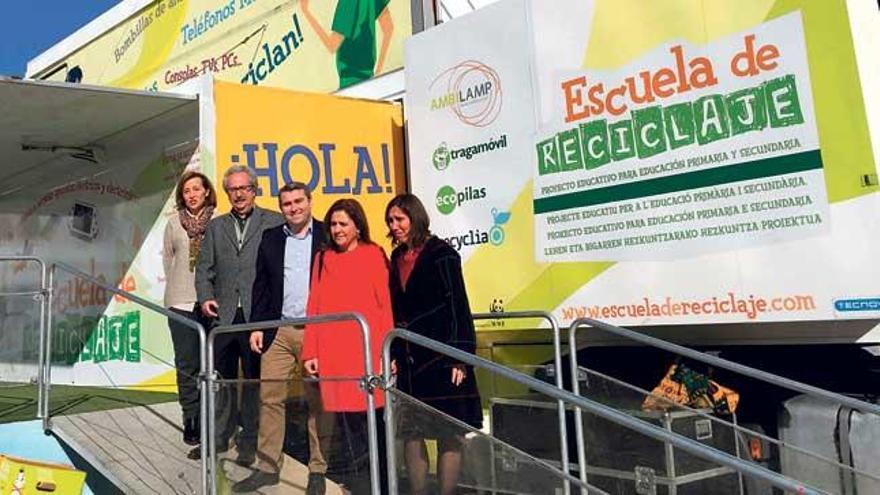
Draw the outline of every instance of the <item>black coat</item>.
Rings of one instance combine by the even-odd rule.
[[[476,335],[462,274],[460,256],[448,243],[432,235],[426,242],[415,263],[405,288],[401,286],[398,261],[407,248],[400,246],[393,251],[391,258],[390,286],[395,325],[473,354],[476,347]],[[394,350],[398,365],[398,389],[478,429],[482,424],[482,408],[473,369],[468,366],[465,380],[458,386],[451,384],[451,367],[459,363],[428,349],[403,341],[399,341]]]
[[[284,260],[287,235],[283,224],[277,227],[266,230],[262,236],[257,255],[255,279],[252,292],[251,322],[278,320],[282,318],[282,311],[284,287]],[[313,219],[312,232],[312,244],[310,264],[307,268],[310,274],[315,254],[325,246],[327,238],[323,222]],[[276,329],[265,329],[263,345],[264,352],[268,349],[275,337]]]

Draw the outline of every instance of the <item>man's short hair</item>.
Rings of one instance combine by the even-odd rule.
[[[282,193],[295,191],[300,190],[304,192],[304,194],[310,202],[312,198],[311,190],[305,183],[297,181],[287,183],[279,189],[278,194],[279,208],[281,204],[281,197]]]
[[[250,181],[250,185],[255,188],[257,187],[257,176],[253,169],[247,166],[243,165],[233,165],[228,168],[224,173],[223,178],[223,186],[224,190],[228,189],[227,181],[228,177],[234,174],[240,173],[244,173],[248,174]]]

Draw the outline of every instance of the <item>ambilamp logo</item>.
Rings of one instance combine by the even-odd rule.
[[[484,127],[493,123],[500,113],[502,105],[502,91],[500,77],[494,69],[478,61],[470,60],[460,63],[441,72],[430,85],[428,89],[431,93],[430,111],[446,110],[451,112],[464,124],[476,127]]]
[[[437,191],[435,204],[439,212],[445,215],[451,214],[455,210],[457,206],[467,202],[483,199],[486,197],[486,187],[475,188],[468,185],[464,190],[457,192],[452,186],[444,185]]]
[[[440,171],[444,170],[449,167],[452,161],[460,159],[470,160],[477,155],[502,149],[507,148],[508,144],[506,134],[502,134],[498,139],[493,138],[475,145],[471,145],[456,149],[451,149],[446,142],[442,142],[435,150],[432,156],[432,161],[435,168]]]

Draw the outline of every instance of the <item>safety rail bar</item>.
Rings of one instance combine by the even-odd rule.
[[[211,466],[216,466],[216,454],[215,437],[216,429],[214,408],[216,375],[213,349],[215,340],[218,335],[268,329],[283,326],[299,326],[348,321],[354,321],[360,327],[364,348],[364,367],[365,371],[363,387],[367,403],[367,424],[371,493],[376,495],[380,493],[378,440],[374,397],[373,393],[375,376],[373,372],[369,326],[363,316],[356,312],[343,312],[311,317],[255,322],[214,327],[208,336],[208,350],[207,371],[205,378],[208,391],[208,435],[211,445],[208,456]],[[209,494],[216,495],[216,483],[211,483]]]
[[[647,346],[665,350],[674,354],[685,357],[746,376],[790,390],[845,405],[855,410],[880,415],[880,405],[872,404],[754,368],[737,363],[644,334],[589,318],[581,318],[572,322],[569,328],[570,364],[572,376],[572,390],[574,394],[580,394],[579,384],[576,379],[578,370],[576,337],[579,328],[589,327],[601,330],[623,338],[635,341]],[[583,438],[582,414],[580,409],[575,409],[575,427],[578,438]],[[578,463],[586,463],[585,447],[581,441],[578,445]],[[586,481],[586,473],[581,471],[581,480]]]
[[[47,279],[48,273],[46,264],[41,258],[33,256],[27,256],[11,255],[9,256],[0,256],[0,262],[25,262],[36,263],[40,268],[40,286],[39,290],[16,292],[12,292],[0,293],[0,297],[14,297],[31,295],[40,297],[40,317],[38,339],[37,388],[37,419],[43,419],[48,413],[44,405],[42,383],[43,378],[44,346],[45,346],[44,337],[46,332],[49,309],[48,302],[50,290]]]
[[[569,392],[560,390],[556,387],[503,366],[404,329],[394,329],[385,339],[383,346],[383,378],[386,384],[391,383],[391,344],[396,337],[427,348],[472,366],[488,370],[510,380],[529,387],[541,393],[574,406],[576,411],[583,409],[601,418],[617,424],[654,439],[671,445],[693,455],[757,478],[767,482],[778,488],[800,494],[820,494],[825,493],[815,488],[777,473],[766,468],[704,445],[692,439],[673,433],[610,407]],[[397,493],[396,459],[390,448],[387,453],[389,493]],[[394,439],[393,406],[392,401],[388,401],[385,408],[386,428],[386,444],[393,445]]]
[[[49,398],[51,391],[51,325],[52,321],[51,310],[53,300],[55,273],[59,270],[91,283],[111,293],[121,296],[128,300],[180,323],[196,331],[199,338],[199,344],[200,382],[206,375],[206,331],[200,323],[184,317],[141,297],[108,284],[77,268],[63,262],[54,262],[48,272],[48,308],[44,333],[40,340],[45,343],[41,366],[43,373],[38,375],[38,389],[42,389],[43,407],[43,430],[51,433],[51,424],[49,412]],[[200,435],[201,481],[202,493],[206,493],[214,484],[209,482],[209,467],[207,458],[208,448],[206,441],[207,433],[207,392],[204,387],[200,387]]]
[[[560,390],[565,390],[563,379],[563,365],[561,349],[561,333],[558,321],[551,313],[544,311],[511,311],[513,312],[495,313],[491,312],[473,314],[472,319],[477,320],[527,319],[542,319],[549,323],[553,336],[555,383]],[[565,403],[557,400],[558,409],[559,431],[561,464],[568,473],[569,461],[567,430],[565,416]],[[570,485],[567,479],[563,485],[564,495],[570,494]]]

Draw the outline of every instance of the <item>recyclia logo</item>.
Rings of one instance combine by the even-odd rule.
[[[504,229],[504,225],[510,220],[511,213],[507,211],[501,211],[496,208],[492,208],[490,212],[492,216],[493,224],[488,230],[477,228],[472,228],[463,233],[456,233],[443,239],[459,252],[465,247],[472,246],[478,246],[484,244],[490,244],[494,246],[499,246],[503,244],[506,237]]]
[[[437,191],[435,204],[438,211],[445,215],[449,215],[460,205],[467,202],[483,199],[486,197],[486,187],[480,187],[477,188],[469,186],[458,192],[452,187],[448,185],[444,185]]]
[[[493,123],[500,113],[502,105],[502,90],[500,77],[494,69],[478,61],[467,60],[443,71],[433,80],[428,89],[431,96],[430,111],[446,110],[450,111],[464,124],[476,127],[485,127]]]
[[[446,142],[443,142],[437,147],[432,155],[432,162],[434,167],[440,171],[445,170],[455,160],[461,159],[470,160],[479,154],[496,151],[508,147],[507,134],[502,134],[498,139],[493,138],[475,145],[471,145],[456,149],[451,149]]]

